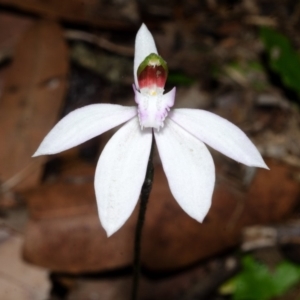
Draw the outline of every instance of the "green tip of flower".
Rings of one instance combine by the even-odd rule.
[[[138,77],[144,69],[149,66],[153,67],[157,67],[162,66],[162,67],[165,71],[167,74],[168,70],[167,63],[164,61],[162,57],[154,53],[151,53],[151,54],[147,56],[139,66],[137,72]]]

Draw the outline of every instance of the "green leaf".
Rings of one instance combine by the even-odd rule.
[[[229,283],[230,289],[225,289],[225,293],[231,290],[232,291],[234,300],[269,300],[277,296],[281,296],[283,295],[296,284],[300,281],[300,267],[289,262],[285,261],[281,262],[276,268],[275,272],[271,272],[266,266],[258,262],[250,256],[245,256],[242,260],[242,264],[243,268],[241,272],[222,287],[226,287]],[[219,291],[224,293],[224,288]]]
[[[274,294],[274,288],[273,283],[268,270],[266,266],[256,262],[252,257],[248,256],[243,259],[243,266],[244,270],[236,278],[236,288],[233,299],[236,300],[258,300],[256,299],[265,300],[270,299]]]
[[[265,46],[267,52],[269,65],[272,70],[280,75],[283,83],[289,88],[293,90],[300,95],[300,57],[298,53],[294,50],[289,40],[283,35],[270,28],[262,28],[260,32],[260,36]]]
[[[273,281],[276,292],[276,296],[280,296],[284,294],[293,286],[300,280],[300,267],[297,266],[289,262],[285,261],[278,265],[275,272],[273,276]]]

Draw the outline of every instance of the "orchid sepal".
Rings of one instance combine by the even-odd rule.
[[[225,119],[213,113],[198,109],[174,109],[170,114],[170,118],[179,125],[191,134],[211,147],[234,160],[249,166],[269,169],[265,163],[256,147],[241,129],[240,129],[232,123]]]
[[[37,150],[33,155],[33,157],[43,155],[55,154],[67,150],[76,146],[115,127],[129,120],[135,116],[137,112],[135,107],[129,107],[113,104],[92,104],[87,106],[74,110],[58,122],[47,135],[43,140]]]

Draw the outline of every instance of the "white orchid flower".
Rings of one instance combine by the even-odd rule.
[[[112,137],[104,148],[97,165],[94,184],[100,221],[108,236],[116,232],[127,220],[136,206],[145,177],[153,136],[154,135],[158,150],[171,192],[178,203],[187,214],[201,223],[210,208],[215,181],[215,171],[213,159],[205,144],[219,151],[225,155],[239,162],[249,166],[260,167],[268,169],[259,152],[253,144],[240,129],[228,121],[212,113],[197,109],[175,109],[169,112],[174,103],[175,97],[175,88],[164,95],[164,86],[167,75],[167,67],[162,58],[158,55],[154,40],[147,27],[143,24],[137,34],[135,44],[134,73],[134,90],[137,107],[128,107],[110,104],[94,104],[75,110],[62,119],[49,133],[42,142],[34,156],[58,153],[78,145],[119,125],[125,123]]]

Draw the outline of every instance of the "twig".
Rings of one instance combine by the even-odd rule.
[[[28,165],[8,179],[4,182],[0,184],[0,194],[3,194],[9,191],[20,183],[30,175],[36,168],[40,166],[39,162],[44,159],[42,158],[37,158],[29,163]]]
[[[66,39],[71,40],[77,40],[84,41],[89,43],[94,44],[99,47],[109,51],[114,52],[121,55],[126,56],[132,57],[134,54],[134,50],[132,47],[128,47],[115,44],[103,38],[93,34],[88,33],[83,31],[73,30],[65,30],[64,35]]]
[[[297,219],[297,221],[291,222],[291,221],[284,224],[280,224],[276,226],[252,226],[248,227],[243,230],[243,241],[241,247],[242,251],[249,251],[262,248],[267,247],[290,244],[300,245],[300,223]]]
[[[72,30],[65,30],[64,33],[64,37],[68,40],[76,40],[90,43],[95,45],[103,49],[125,56],[133,57],[134,53],[134,49],[132,47],[128,47],[116,44],[111,42],[106,39],[90,33],[84,31]],[[10,47],[1,49],[1,46],[0,49],[0,64],[13,57],[13,47]]]
[[[251,15],[247,17],[246,16],[245,20],[244,20],[246,24],[254,25],[259,26],[267,26],[276,27],[278,24],[278,22],[273,18],[267,16]]]

